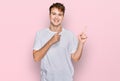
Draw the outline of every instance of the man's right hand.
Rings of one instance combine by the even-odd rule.
[[[50,42],[52,45],[59,41],[60,39],[61,34],[60,36],[59,33],[56,33],[50,40]]]

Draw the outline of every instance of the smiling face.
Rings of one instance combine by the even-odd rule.
[[[59,9],[55,7],[54,6],[51,10],[50,17],[50,24],[53,26],[57,27],[61,25],[64,15],[64,13]]]

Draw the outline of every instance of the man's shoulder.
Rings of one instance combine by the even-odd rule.
[[[69,34],[70,35],[74,33],[71,31],[71,30],[64,28],[65,33]]]
[[[76,37],[75,33],[72,31],[68,29],[64,29],[65,32],[64,32],[67,37],[72,38]]]

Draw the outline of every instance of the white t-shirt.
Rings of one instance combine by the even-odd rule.
[[[41,63],[41,81],[73,81],[74,69],[71,59],[71,54],[75,52],[77,48],[78,44],[78,40],[75,35],[71,32],[67,30],[64,28],[62,28],[62,32],[60,32],[61,38],[60,36],[60,41],[51,46],[44,57],[42,58]],[[35,41],[34,43],[33,50],[37,50],[44,46],[51,38],[56,32],[51,31],[49,28],[44,28],[46,29],[41,30],[36,33]]]

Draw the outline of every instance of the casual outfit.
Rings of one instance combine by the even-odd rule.
[[[77,50],[78,44],[78,40],[74,34],[70,31],[65,29],[66,28],[62,28],[62,30],[59,34],[61,35],[60,39],[61,40],[57,42],[51,46],[48,50],[46,54],[41,60],[40,63],[41,61],[41,81],[73,81],[74,69],[71,59],[71,54],[75,52]],[[34,43],[33,50],[38,50],[42,48],[40,47],[43,47],[51,38],[52,37],[58,32],[54,32],[49,29],[50,28],[46,28],[41,30],[36,33],[35,41]]]

